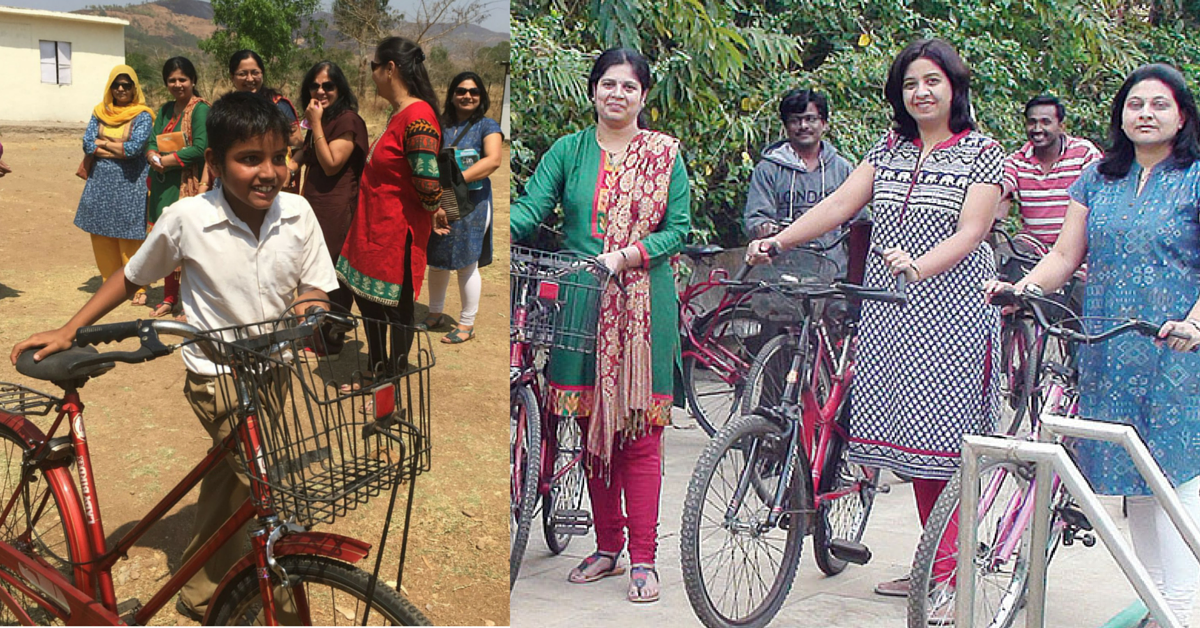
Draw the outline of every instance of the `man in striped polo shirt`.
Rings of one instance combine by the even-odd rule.
[[[1032,236],[1048,248],[1055,242],[1061,229],[1070,199],[1067,193],[1068,188],[1079,177],[1086,166],[1102,157],[1101,151],[1089,140],[1069,136],[1064,132],[1065,107],[1056,97],[1039,94],[1025,105],[1026,132],[1029,141],[1020,149],[1008,157],[1004,165],[1001,200],[997,209],[997,219],[1002,220],[1009,214],[1012,201],[1018,202],[1023,232]]]

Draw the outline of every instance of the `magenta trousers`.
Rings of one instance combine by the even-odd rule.
[[[618,437],[613,450],[610,472],[606,474],[600,470],[589,471],[588,483],[598,550],[607,553],[620,553],[626,546],[626,530],[628,530],[628,549],[631,563],[655,564],[662,472],[662,426],[651,427],[643,436],[631,439]],[[586,423],[581,420],[582,428],[586,435]]]

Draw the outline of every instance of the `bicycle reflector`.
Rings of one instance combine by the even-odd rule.
[[[374,405],[374,415],[377,420],[389,417],[395,412],[396,406],[395,383],[388,383],[380,386],[372,390]]]
[[[538,295],[540,299],[548,301],[558,301],[560,287],[557,282],[543,281],[539,283]]]

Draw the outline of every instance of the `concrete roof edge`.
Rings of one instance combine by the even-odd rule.
[[[129,26],[129,21],[116,18],[86,15],[46,10],[10,7],[0,5],[0,16],[7,15],[13,15],[73,21],[80,21],[110,25]]]

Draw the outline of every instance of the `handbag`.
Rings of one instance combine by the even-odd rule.
[[[175,132],[160,134],[156,136],[156,143],[160,154],[174,153],[185,148],[185,141],[183,131],[177,131]]]
[[[86,154],[80,164],[75,174],[78,177],[84,180],[88,180],[95,162],[95,158],[94,155]]]
[[[458,163],[455,145],[474,124],[473,121],[463,129],[449,146],[440,150],[438,156],[439,177],[442,190],[440,208],[446,211],[448,222],[453,223],[474,211],[475,206],[470,200],[470,192]]]

